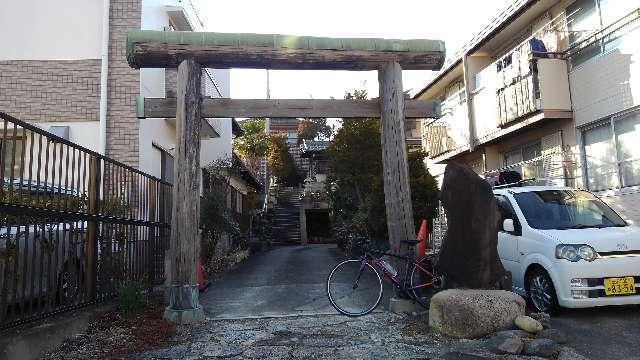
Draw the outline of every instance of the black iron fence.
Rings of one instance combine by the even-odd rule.
[[[0,176],[2,183],[0,190],[0,329],[56,313],[114,297],[120,284],[130,281],[140,281],[149,286],[161,283],[164,278],[164,255],[170,233],[171,185],[159,179],[0,112]]]

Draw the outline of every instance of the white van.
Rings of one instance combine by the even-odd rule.
[[[561,307],[576,308],[611,305],[640,304],[640,229],[630,225],[606,204],[588,191],[559,187],[537,186],[524,186],[494,189],[501,216],[501,224],[498,236],[498,252],[505,269],[512,273],[514,291],[525,297],[533,308],[540,312],[554,313]]]

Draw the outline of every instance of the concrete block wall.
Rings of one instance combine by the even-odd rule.
[[[141,0],[111,0],[110,8],[109,49],[109,65],[107,121],[107,134],[106,155],[133,167],[137,168],[139,161],[139,123],[135,113],[135,101],[140,92],[140,78],[139,71],[129,67],[126,60],[126,35],[128,30],[141,29]]]
[[[0,110],[25,121],[42,122],[62,122],[99,121],[100,75],[100,60],[94,59],[86,60],[14,60],[0,61]]]

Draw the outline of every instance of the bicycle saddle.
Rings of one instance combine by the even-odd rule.
[[[415,245],[421,242],[422,241],[414,240],[402,240],[399,242],[410,245]]]

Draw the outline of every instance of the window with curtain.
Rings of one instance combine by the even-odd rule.
[[[599,54],[632,44],[637,37],[638,21],[634,21],[620,29],[615,31],[616,25],[611,27],[640,6],[640,0],[577,0],[565,9],[569,42],[569,47],[584,41],[576,51],[572,52],[570,60],[572,66],[577,66]],[[606,31],[613,31],[601,39],[586,40],[592,35],[610,26]],[[623,21],[618,24],[623,26]]]
[[[589,189],[595,191],[640,185],[640,142],[636,139],[640,138],[640,109],[631,112],[613,117],[601,125],[582,131],[582,144],[586,170],[587,184]]]
[[[617,148],[617,158],[620,168],[622,187],[629,186],[640,185],[640,141],[637,140],[640,138],[640,112],[636,112],[621,118],[614,121],[614,129]]]
[[[616,158],[615,151],[609,123],[587,130],[583,132],[583,142],[586,161],[586,173],[588,186],[590,190],[596,191],[614,188],[618,186],[617,179]]]
[[[171,154],[161,149],[161,179],[173,185],[174,177],[174,158]]]
[[[596,0],[577,0],[566,8],[567,26],[569,33],[569,47],[581,42],[600,29],[601,27]],[[590,44],[586,44],[577,52],[571,58],[571,62],[573,66],[577,66],[601,52],[600,51],[601,46],[599,41]]]

